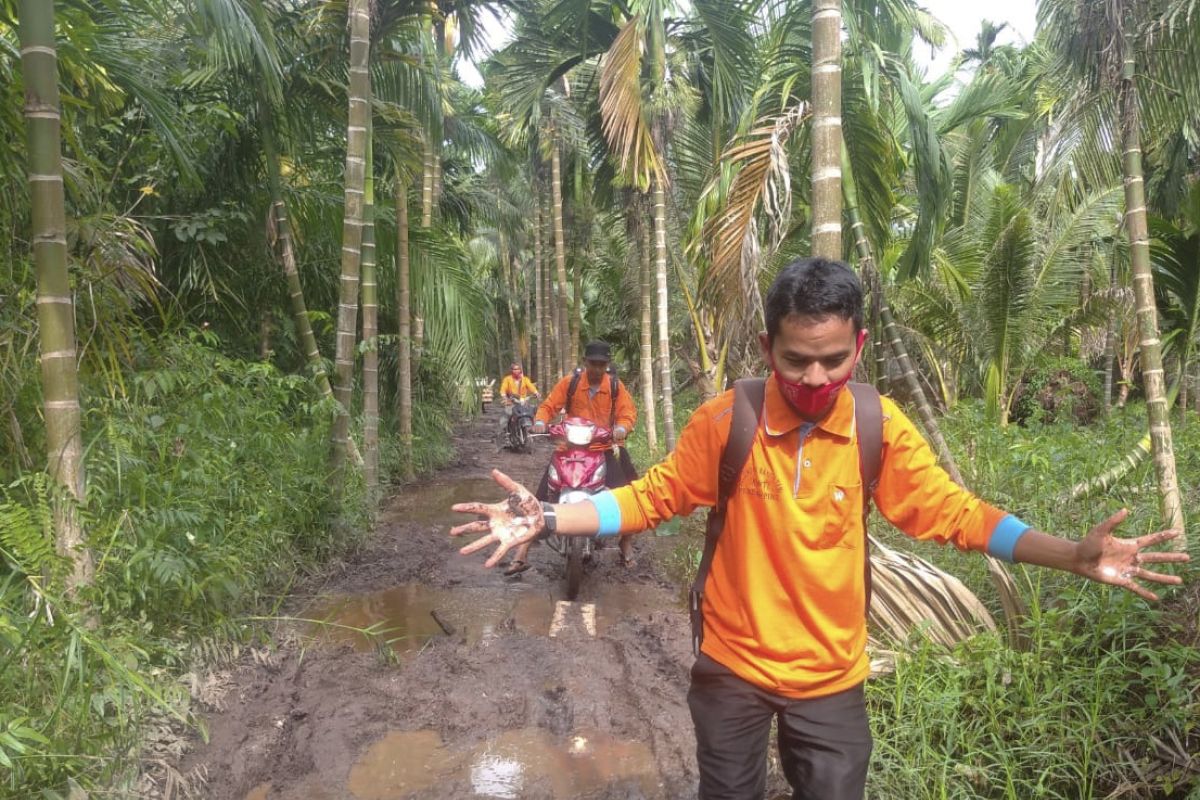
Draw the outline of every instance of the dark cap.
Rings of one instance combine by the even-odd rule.
[[[598,340],[594,340],[586,344],[584,351],[584,359],[607,362],[611,360],[611,353],[608,343]]]

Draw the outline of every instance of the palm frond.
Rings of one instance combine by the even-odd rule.
[[[730,308],[737,319],[744,311],[745,299],[757,294],[759,262],[756,214],[760,207],[770,223],[769,252],[777,247],[785,234],[791,206],[790,175],[786,140],[808,115],[808,105],[799,104],[785,114],[767,119],[724,153],[720,174],[711,181],[699,205],[702,223],[693,227],[700,232],[690,245],[693,252],[701,251],[707,255],[708,266],[700,285],[701,296],[718,307]]]
[[[641,86],[643,32],[641,18],[636,16],[626,23],[603,58],[600,72],[599,105],[604,134],[618,162],[618,170],[629,182],[645,191],[652,180],[665,181],[665,173],[650,132]]]

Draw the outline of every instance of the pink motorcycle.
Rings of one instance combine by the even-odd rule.
[[[572,503],[579,502],[606,489],[606,449],[591,449],[596,444],[609,445],[612,440],[612,431],[580,417],[568,417],[562,422],[550,426],[548,432],[553,439],[565,444],[552,455],[548,473],[549,501],[560,503]],[[548,545],[566,558],[566,596],[569,601],[575,599],[581,586],[584,562],[590,558],[595,546],[593,537],[552,535],[547,540]]]

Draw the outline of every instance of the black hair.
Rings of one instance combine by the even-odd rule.
[[[765,317],[768,338],[772,340],[778,332],[783,319],[794,314],[809,316],[820,319],[832,316],[852,321],[856,331],[863,328],[863,291],[858,277],[844,262],[816,257],[797,259],[784,267],[774,280],[768,292],[765,304]]]

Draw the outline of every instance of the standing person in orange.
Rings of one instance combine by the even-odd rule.
[[[596,340],[588,343],[584,350],[584,366],[576,369],[557,383],[537,411],[532,433],[545,433],[547,424],[560,414],[584,418],[612,430],[613,445],[596,445],[606,449],[606,484],[610,489],[626,485],[638,476],[624,444],[636,421],[637,411],[630,393],[621,380],[610,370],[611,352],[607,342]],[[518,547],[511,564],[503,570],[505,575],[516,575],[528,569],[527,555],[529,544]],[[628,567],[634,566],[631,537],[623,536],[619,542],[621,562]],[[548,498],[548,469],[540,481],[536,497],[543,499]]]
[[[1152,570],[1156,564],[1188,561],[1188,554],[1145,549],[1178,536],[1179,531],[1162,531],[1127,540],[1111,536],[1127,512],[1119,511],[1075,541],[1039,531],[952,482],[914,425],[891,400],[855,385],[844,391],[864,342],[861,284],[846,264],[806,258],[785,267],[769,290],[760,342],[772,376],[758,382],[760,403],[751,412],[746,382],[699,407],[686,426],[673,453],[632,484],[568,506],[544,503],[497,470],[493,477],[512,494],[503,503],[460,503],[454,510],[488,517],[450,530],[451,535],[489,533],[461,550],[465,554],[498,543],[486,566],[494,566],[508,549],[552,531],[561,535],[626,535],[703,506],[714,508],[693,596],[695,660],[688,697],[696,734],[700,800],[761,800],[765,791],[766,753],[772,719],[777,719],[780,760],[796,800],[862,800],[872,746],[862,686],[868,674],[866,611],[870,593],[864,505],[869,499],[892,524],[910,536],[1065,571],[1158,599],[1137,580],[1177,585],[1182,579]],[[725,456],[748,445],[733,469]]]
[[[537,397],[539,393],[536,386],[531,379],[523,374],[523,367],[520,361],[513,361],[510,367],[510,373],[503,378],[499,390],[503,410],[499,435],[499,440],[502,444],[513,412],[513,401]]]

